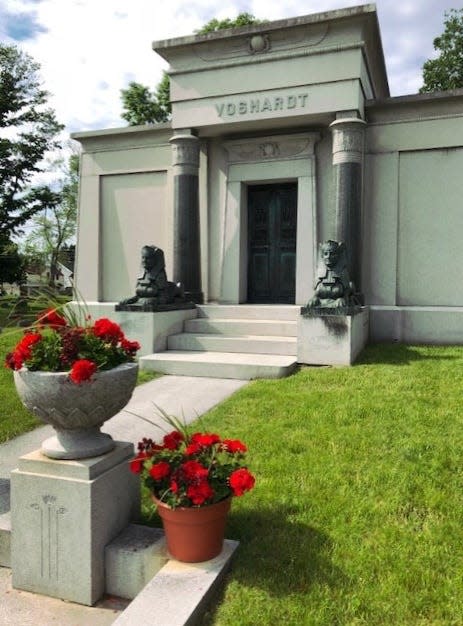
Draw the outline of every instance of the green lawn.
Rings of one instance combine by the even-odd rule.
[[[252,468],[258,477],[255,491],[234,502],[227,535],[242,542],[221,602],[205,623],[223,626],[289,625],[328,626],[454,626],[463,624],[463,544],[462,539],[463,435],[461,405],[463,382],[463,349],[395,346],[368,347],[361,362],[353,368],[304,368],[294,376],[279,381],[255,381],[208,415],[207,424],[211,430],[244,440],[249,445]]]
[[[369,346],[358,364],[351,368],[303,368],[290,378],[274,381],[254,381],[204,417],[207,428],[229,438],[240,438],[248,444],[250,465],[258,480],[254,491],[234,501],[226,535],[241,542],[224,594],[202,624],[209,626],[292,626],[455,626],[463,624],[463,501],[463,423],[461,412],[463,381],[463,347]],[[0,438],[29,427],[12,386],[10,370],[0,369],[2,412]]]
[[[34,429],[41,424],[38,420],[25,409],[19,399],[15,391],[13,380],[13,372],[4,366],[5,357],[22,335],[22,330],[13,331],[9,329],[0,334],[0,444],[27,431]]]

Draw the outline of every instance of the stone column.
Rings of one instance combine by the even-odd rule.
[[[362,178],[364,145],[364,130],[366,123],[358,118],[341,118],[336,120],[330,125],[333,135],[333,161],[335,192],[335,213],[336,217],[335,232],[335,240],[346,243],[350,275],[357,289],[361,292],[361,271],[360,267],[361,237]]]
[[[199,139],[188,132],[179,132],[170,139],[172,147],[174,186],[174,244],[173,277],[174,282],[181,282],[184,288],[186,299],[198,303],[203,303],[203,294],[201,290],[200,243],[199,208],[199,187],[198,183],[199,165]]]

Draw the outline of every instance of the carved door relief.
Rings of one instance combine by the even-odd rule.
[[[286,303],[295,304],[296,248],[297,218],[297,182],[277,184],[253,185],[248,187],[248,303]]]

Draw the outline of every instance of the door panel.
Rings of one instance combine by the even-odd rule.
[[[297,220],[297,183],[285,183],[272,185],[257,185],[248,187],[248,294],[248,301],[255,303],[295,303],[296,244]]]

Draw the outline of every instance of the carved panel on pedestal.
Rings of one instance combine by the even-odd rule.
[[[47,495],[41,496],[43,497],[29,506],[38,513],[38,521],[37,525],[40,530],[40,565],[41,577],[49,579],[59,580],[60,576],[59,560],[60,550],[64,548],[60,544],[60,524],[64,515],[68,512],[66,508],[59,505],[55,496]]]

